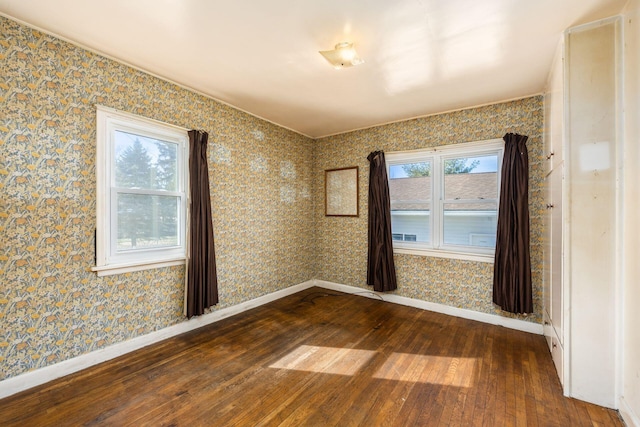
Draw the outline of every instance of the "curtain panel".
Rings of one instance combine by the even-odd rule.
[[[208,133],[200,130],[192,130],[188,132],[189,138],[189,179],[191,203],[190,208],[190,216],[188,245],[189,255],[187,266],[186,306],[186,314],[188,318],[203,314],[206,309],[218,303],[218,296],[212,213],[210,198],[208,165],[207,156]]]
[[[493,292],[493,302],[507,312],[523,314],[533,312],[531,273],[528,189],[528,177],[529,173],[528,156],[526,144],[529,137],[517,134],[508,133],[504,136],[505,146],[502,168],[494,269]]]
[[[393,256],[393,248],[391,228],[391,221],[390,198],[384,151],[374,151],[367,158],[370,163],[368,203],[368,248],[367,271],[367,284],[379,292],[392,291],[397,289],[396,271]]]

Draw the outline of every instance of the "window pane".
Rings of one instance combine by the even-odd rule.
[[[491,248],[495,247],[497,223],[497,207],[495,203],[444,203],[443,230],[444,243],[448,245],[455,245],[485,247]]]
[[[490,156],[467,157],[463,157],[444,160],[444,184],[445,192],[444,196],[445,200],[469,200],[496,199],[498,192],[497,155],[488,155]]]
[[[398,241],[408,241],[429,243],[431,239],[430,222],[431,200],[431,162],[420,162],[398,165],[391,165],[389,169],[389,186],[391,202],[391,213],[393,240]]]
[[[431,162],[419,162],[415,163],[410,163],[398,165],[391,165],[389,168],[390,171],[389,176],[390,179],[408,178],[427,177],[431,176]]]
[[[115,179],[117,187],[177,191],[177,184],[178,146],[177,144],[120,131],[115,131]]]
[[[169,196],[157,196],[134,194],[125,194],[119,193],[117,200],[118,217],[117,224],[117,250],[145,249],[159,247],[175,246],[179,244],[178,234],[179,230],[179,197]]]

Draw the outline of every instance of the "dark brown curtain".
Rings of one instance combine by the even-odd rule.
[[[493,290],[493,302],[499,306],[505,311],[513,313],[533,313],[530,254],[529,240],[530,238],[529,221],[528,190],[528,156],[526,144],[528,137],[519,134],[507,133],[504,137],[505,145],[501,177],[501,184],[495,256]]]
[[[187,271],[187,294],[186,298],[187,318],[203,314],[206,309],[218,303],[218,297],[212,214],[210,198],[207,152],[208,132],[196,130],[188,131],[190,147],[189,154],[189,180],[191,201],[189,235],[189,248],[190,254]]]
[[[368,249],[367,272],[367,284],[379,292],[390,291],[397,289],[396,273],[393,256],[393,249],[391,227],[390,199],[385,159],[383,151],[374,151],[368,157],[370,164],[368,205]]]

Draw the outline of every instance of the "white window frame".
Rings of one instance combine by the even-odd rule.
[[[391,166],[411,163],[430,162],[432,166],[431,181],[431,214],[429,216],[431,243],[419,242],[393,241],[394,253],[467,260],[494,263],[495,248],[488,248],[465,246],[446,245],[443,240],[444,208],[444,180],[443,165],[445,160],[453,158],[468,157],[475,157],[485,155],[497,155],[497,180],[498,191],[497,208],[499,204],[499,195],[504,143],[503,139],[492,139],[490,140],[468,142],[424,149],[385,153],[385,157],[388,177]]]
[[[97,106],[96,176],[97,180],[96,231],[96,266],[91,268],[100,276],[110,275],[161,267],[184,264],[186,259],[186,240],[188,196],[188,135],[186,129],[106,107]],[[179,198],[179,226],[178,245],[158,248],[139,249],[120,252],[116,251],[117,223],[115,173],[115,144],[114,137],[115,131],[123,131],[178,144],[178,191],[164,193]],[[161,192],[150,190],[142,193],[162,194]]]

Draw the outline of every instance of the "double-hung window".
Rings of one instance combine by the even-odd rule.
[[[386,153],[391,203],[392,237],[395,252],[486,261],[493,261],[496,238],[498,203],[500,184],[500,174],[504,143],[501,139],[458,144],[428,149]]]
[[[187,201],[188,136],[186,130],[137,116],[98,106],[97,117],[97,218],[96,241],[96,266],[94,270],[100,275],[105,275],[184,263]]]

